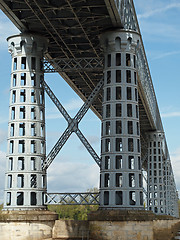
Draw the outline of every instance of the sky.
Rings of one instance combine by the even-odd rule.
[[[136,10],[143,39],[150,70],[162,119],[167,141],[175,176],[177,188],[180,192],[180,143],[179,139],[180,133],[180,76],[179,72],[180,68],[180,4],[179,0],[134,0]],[[67,142],[48,170],[48,192],[72,192],[85,191],[88,189],[99,186],[99,168],[74,133]],[[8,19],[0,10],[0,71],[1,75],[0,80],[1,81],[0,88],[0,204],[3,200],[4,177],[6,166],[7,132],[9,108],[9,94],[10,78],[11,58],[8,52],[6,38],[19,32]],[[54,73],[45,75],[45,79],[68,112],[73,118],[83,103],[81,99],[77,96],[64,80],[58,74]],[[67,124],[65,120],[48,97],[46,95],[46,124],[47,146],[47,153],[49,152],[67,126]],[[100,156],[100,121],[90,109],[78,126]]]

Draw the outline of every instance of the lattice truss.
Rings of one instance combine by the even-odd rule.
[[[138,25],[135,12],[134,11],[132,0],[121,0],[118,8],[118,2],[120,1],[116,0],[117,7],[119,11],[119,12],[121,15],[121,20],[123,25],[125,29],[130,29],[136,31],[138,31]]]
[[[48,60],[44,59],[44,72],[47,73],[62,71],[60,72],[78,71],[85,71],[83,70],[89,71],[87,70],[91,71],[94,69],[99,70],[103,70],[103,58],[79,58],[65,59],[61,59],[55,58],[57,59]]]
[[[45,196],[45,204],[65,205],[99,205],[99,193],[94,192],[91,192],[87,193],[47,193]]]

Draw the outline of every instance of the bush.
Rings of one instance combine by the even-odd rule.
[[[87,205],[48,205],[48,210],[56,212],[58,215],[59,219],[74,220],[87,220],[88,214],[89,213],[92,211],[96,211],[97,210],[99,206]]]
[[[3,204],[1,204],[0,207],[0,212],[3,208]]]

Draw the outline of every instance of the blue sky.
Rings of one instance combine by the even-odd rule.
[[[177,188],[180,189],[180,181],[179,177],[180,171],[180,143],[179,139],[180,133],[180,76],[179,72],[180,68],[180,4],[179,0],[134,0],[142,35],[154,86],[161,115],[173,166],[176,180]],[[84,148],[75,134],[73,134],[48,170],[48,192],[55,192],[85,191],[89,188],[98,187],[99,177],[99,170],[94,161]],[[2,202],[2,196],[4,185],[4,181],[7,129],[9,97],[10,73],[11,58],[7,48],[6,38],[11,35],[19,32],[0,10],[0,70],[1,74],[0,103],[0,202]],[[45,79],[68,111],[71,116],[74,116],[82,104],[81,100],[58,74],[46,74]],[[46,97],[46,112],[47,152],[48,153],[59,137],[66,128],[67,124],[48,97]],[[100,120],[89,110],[79,126],[84,134],[92,144],[99,155],[100,153]]]

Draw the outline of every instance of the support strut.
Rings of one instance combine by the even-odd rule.
[[[103,78],[97,85],[86,101],[80,109],[74,118],[72,119],[67,112],[45,81],[42,81],[41,83],[45,90],[48,95],[57,107],[58,109],[67,121],[68,122],[68,126],[62,135],[52,149],[46,158],[42,165],[42,169],[45,170],[49,167],[52,162],[66,142],[72,133],[75,132],[76,134],[84,145],[95,161],[100,167],[100,165],[101,161],[99,157],[88,141],[82,133],[78,128],[78,125],[90,107],[97,96],[103,84]]]

